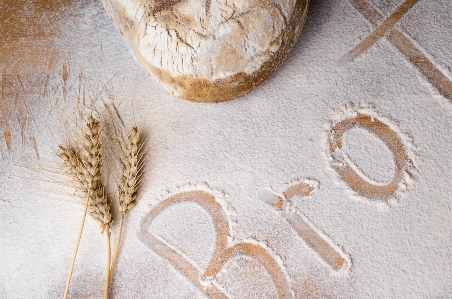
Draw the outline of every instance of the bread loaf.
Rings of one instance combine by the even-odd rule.
[[[110,17],[121,33],[128,41],[137,58],[154,78],[175,96],[183,99],[200,102],[218,102],[231,100],[246,94],[259,86],[269,78],[286,57],[295,43],[306,17],[309,0],[103,0]]]

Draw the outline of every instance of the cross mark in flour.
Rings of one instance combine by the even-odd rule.
[[[389,17],[385,21],[382,14],[377,11],[368,0],[349,0],[351,3],[375,28],[373,32],[361,42],[341,58],[338,62],[342,65],[350,62],[363,53],[382,37],[387,36],[387,38],[401,53],[407,57],[428,80],[441,94],[452,102],[452,81],[430,60],[422,52],[406,35],[393,26],[420,0],[407,0]]]

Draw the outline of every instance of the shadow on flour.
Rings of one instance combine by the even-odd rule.
[[[287,57],[282,65],[277,69],[275,73],[270,79],[277,77],[279,73],[284,71],[289,65],[295,64],[305,56],[305,52],[309,47],[309,45],[314,44],[318,42],[318,33],[329,19],[329,17],[332,13],[334,4],[330,1],[326,0],[310,0],[306,21],[301,31],[300,35],[291,52]]]

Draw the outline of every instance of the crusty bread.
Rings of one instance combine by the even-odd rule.
[[[246,94],[259,86],[270,77],[287,56],[297,39],[306,17],[309,0],[104,0],[108,13],[120,32],[129,42],[135,54],[151,75],[176,97],[197,102],[218,102],[231,100]]]

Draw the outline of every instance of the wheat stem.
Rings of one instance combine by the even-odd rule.
[[[80,242],[84,227],[87,212],[89,203],[90,192],[88,189],[87,197],[83,214],[82,222],[81,225],[77,241],[70,268],[68,275],[64,296],[63,298],[66,299],[68,295],[69,291],[70,283],[72,276],[73,271],[78,250]]]
[[[111,273],[110,269],[111,259],[111,242],[110,233],[111,235],[109,228],[107,228],[107,233],[106,231],[107,239],[107,247],[108,245],[107,254],[107,259],[106,276],[104,292],[104,299],[108,299],[109,294],[110,284],[111,278],[110,280]]]
[[[100,123],[90,115],[83,129],[83,139],[77,141],[82,143],[82,150],[80,154],[70,149],[60,146],[58,155],[63,161],[66,172],[72,176],[76,190],[84,195],[83,199],[86,195],[85,210],[83,220],[79,235],[66,286],[64,298],[66,299],[69,291],[70,282],[75,261],[87,213],[89,213],[99,224],[102,232],[107,231],[108,249],[108,265],[106,281],[106,287],[108,287],[110,279],[111,248],[110,241],[110,228],[112,221],[110,206],[101,178],[101,162]],[[108,289],[106,289],[105,296],[108,297]]]
[[[110,285],[111,283],[114,272],[115,267],[119,251],[121,241],[123,225],[124,220],[124,216],[122,216],[120,220],[119,228],[116,246],[115,251],[111,265],[110,269],[111,273],[110,278]]]
[[[143,154],[141,148],[143,144],[140,137],[140,132],[137,127],[133,127],[126,140],[127,144],[120,142],[122,150],[122,169],[123,173],[118,185],[120,216],[121,214],[118,236],[113,260],[110,266],[110,285],[112,279],[119,252],[125,215],[131,209],[135,206],[137,197],[138,180],[140,176],[140,170],[142,166],[142,162],[141,158]]]

